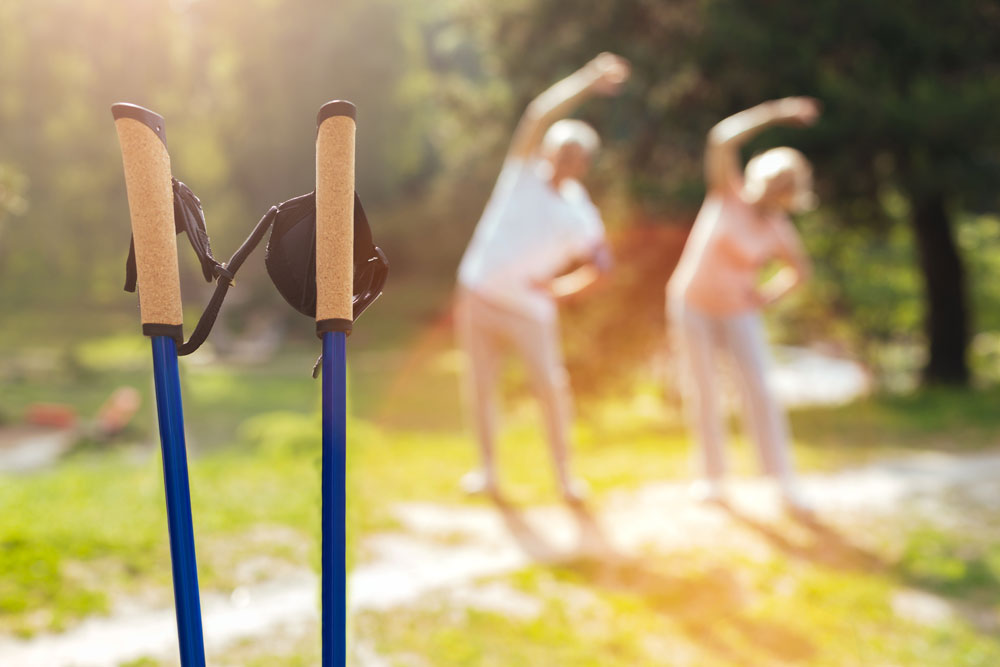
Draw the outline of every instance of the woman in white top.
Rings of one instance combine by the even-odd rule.
[[[497,374],[502,344],[510,344],[527,365],[532,385],[541,405],[560,488],[567,501],[578,502],[585,489],[569,475],[569,388],[559,341],[556,299],[582,291],[610,264],[601,218],[581,182],[600,143],[596,133],[587,123],[562,118],[589,96],[616,94],[630,74],[626,60],[605,52],[571,75],[552,86],[530,103],[519,123],[495,187],[459,268],[456,324],[459,343],[467,358],[466,391],[481,455],[482,468],[463,477],[462,484],[467,492],[499,495],[494,446],[497,429],[495,415]],[[579,267],[566,274],[568,266]]]

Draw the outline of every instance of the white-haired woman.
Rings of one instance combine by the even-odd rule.
[[[709,133],[706,154],[707,195],[667,288],[668,314],[674,333],[683,377],[686,411],[700,448],[704,478],[695,484],[695,492],[702,500],[723,501],[722,483],[726,469],[722,419],[715,377],[715,352],[724,349],[735,364],[744,401],[745,425],[756,446],[765,472],[777,480],[787,506],[794,511],[808,510],[796,487],[789,449],[787,419],[769,389],[766,378],[768,356],[760,311],[786,294],[810,275],[810,263],[788,214],[813,206],[811,165],[799,151],[785,147],[771,149],[755,157],[741,170],[740,145],[764,128],[775,124],[810,125],[818,118],[819,107],[814,99],[798,97],[766,102],[722,120]],[[765,283],[760,283],[762,268],[774,259],[785,265]]]
[[[630,75],[627,61],[605,52],[571,75],[552,86],[530,103],[519,123],[495,187],[461,263],[456,310],[456,325],[459,343],[466,356],[466,391],[481,455],[482,468],[466,475],[461,482],[466,491],[499,494],[495,457],[497,372],[503,344],[511,346],[527,365],[532,385],[540,403],[560,489],[568,501],[580,501],[584,486],[571,478],[569,470],[569,388],[559,340],[556,300],[587,288],[610,263],[601,218],[581,182],[600,143],[596,132],[585,122],[563,118],[590,95],[614,95]]]

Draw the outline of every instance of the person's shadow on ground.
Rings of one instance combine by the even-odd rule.
[[[559,546],[552,540],[543,536],[541,526],[532,525],[540,522],[531,522],[520,508],[502,499],[495,499],[494,502],[508,532],[524,552],[534,560],[543,563],[556,563],[583,557],[612,560],[620,557],[599,524],[596,518],[584,504],[572,504],[568,506],[577,530],[575,544],[569,548]]]
[[[804,540],[797,541],[790,538],[787,532],[748,514],[727,503],[722,507],[735,523],[750,530],[762,538],[775,550],[795,558],[809,561],[832,569],[883,573],[892,569],[891,564],[880,556],[853,543],[836,528],[824,522],[815,513],[789,513],[790,517],[805,536]]]
[[[940,598],[952,598],[949,608],[978,630],[993,635],[1000,635],[1000,625],[993,610],[993,598],[984,604],[962,600],[960,596],[949,595],[934,579],[913,571],[903,563],[883,556],[859,546],[846,537],[841,530],[823,521],[814,514],[791,514],[796,526],[803,529],[807,536],[806,540],[794,540],[775,526],[752,517],[727,504],[723,507],[735,522],[753,531],[770,544],[774,549],[791,557],[840,571],[853,571],[877,574],[896,581],[900,587],[915,590]],[[998,578],[990,573],[978,583],[984,589],[998,588]]]
[[[568,506],[577,528],[575,544],[569,550],[544,535],[544,527],[529,519],[522,510],[504,501],[497,501],[496,506],[508,531],[525,553],[541,564],[547,565],[557,577],[578,582],[613,593],[632,597],[659,613],[670,617],[692,641],[721,658],[740,664],[754,663],[753,655],[747,655],[748,645],[754,655],[764,654],[773,661],[794,662],[810,659],[816,652],[809,639],[783,625],[750,617],[745,611],[750,603],[750,596],[736,575],[724,567],[711,567],[707,569],[680,575],[669,570],[669,564],[656,557],[637,557],[624,554],[617,550],[596,516],[583,504]]]

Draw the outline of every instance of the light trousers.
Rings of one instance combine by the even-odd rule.
[[[495,476],[495,443],[497,427],[499,369],[505,347],[511,347],[526,365],[532,388],[539,402],[558,480],[565,488],[568,483],[568,436],[571,406],[569,382],[563,360],[559,338],[558,322],[533,318],[504,305],[495,303],[467,289],[459,289],[455,313],[458,343],[466,357],[465,398],[472,419],[486,474]]]
[[[725,475],[727,466],[724,448],[724,424],[716,374],[718,352],[724,352],[733,363],[743,401],[744,425],[756,447],[764,472],[782,480],[788,480],[792,474],[787,417],[768,386],[767,369],[770,362],[760,314],[755,311],[727,317],[710,316],[695,309],[682,298],[668,297],[668,309],[681,370],[685,411],[699,447],[703,472],[709,480],[719,480]]]

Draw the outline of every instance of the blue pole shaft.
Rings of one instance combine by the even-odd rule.
[[[155,390],[162,452],[177,624],[181,663],[183,667],[205,667],[205,658],[187,465],[176,343],[171,337],[155,336],[152,340]]]
[[[338,667],[346,664],[347,603],[346,568],[346,334],[342,332],[324,332],[323,338],[322,387],[322,417],[323,425],[322,448],[322,609],[323,667]]]

